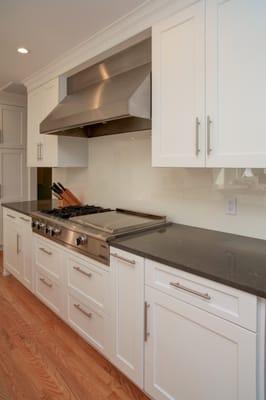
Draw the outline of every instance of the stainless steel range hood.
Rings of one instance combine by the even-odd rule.
[[[54,134],[58,135],[91,137],[151,129],[150,110],[150,85],[151,63],[151,47],[150,38],[112,56],[104,61],[78,73],[69,78],[67,84],[67,95],[46,118],[40,125],[40,133],[45,134]]]

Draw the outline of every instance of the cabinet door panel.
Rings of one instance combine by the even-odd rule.
[[[256,334],[187,304],[172,298],[153,289],[146,288],[146,300],[150,304],[148,316],[148,329],[150,334],[146,343],[145,388],[150,395],[159,400],[214,400],[251,400],[256,398]]]
[[[18,227],[16,221],[12,221],[7,215],[4,219],[4,266],[13,274],[20,280],[22,276],[22,269],[21,256],[22,247],[21,238],[22,236],[18,230]]]
[[[207,166],[222,167],[266,167],[266,121],[265,117],[266,87],[265,73],[266,65],[265,39],[266,35],[266,2],[259,0],[207,0],[206,15],[206,50],[207,54],[206,71],[207,98],[206,111],[211,120],[210,129],[210,146],[212,150],[207,158]]]
[[[23,146],[25,143],[25,131],[26,133],[25,124],[25,111],[22,107],[18,107],[6,105],[2,105],[0,108],[0,145],[9,146]]]
[[[143,334],[144,288],[144,260],[140,257],[116,249],[112,249],[111,254],[116,254],[111,257],[111,267],[113,271],[114,279],[114,311],[113,315],[114,333],[112,362],[128,376],[133,381],[139,386],[143,388],[143,351],[144,343]]]
[[[3,202],[16,201],[23,200],[26,194],[26,174],[25,161],[24,150],[8,149],[0,151],[1,181],[1,198]]]
[[[153,109],[152,141],[153,145],[153,166],[203,166],[205,162],[204,105],[204,3],[200,1],[170,18],[159,23],[152,28],[153,97],[152,101]]]

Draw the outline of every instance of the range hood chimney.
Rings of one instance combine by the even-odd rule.
[[[40,124],[40,133],[81,137],[93,137],[127,132],[147,130],[151,130],[150,104],[151,79],[151,39],[146,40],[116,54],[99,63],[84,70],[68,78],[67,83],[67,95]]]

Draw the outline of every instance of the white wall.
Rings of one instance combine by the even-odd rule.
[[[238,201],[238,214],[234,216],[225,215],[226,199],[230,194],[219,191],[214,184],[214,170],[210,169],[156,168],[151,168],[151,138],[149,133],[136,133],[97,138],[88,140],[89,152],[88,168],[77,168],[53,169],[53,179],[66,185],[78,195],[83,202],[110,207],[118,207],[167,215],[171,221],[250,236],[266,238],[266,192],[257,193],[250,190],[243,194],[237,193]]]

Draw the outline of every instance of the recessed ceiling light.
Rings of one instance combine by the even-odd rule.
[[[19,48],[17,50],[18,53],[23,54],[28,54],[29,52],[29,50],[23,47]]]

